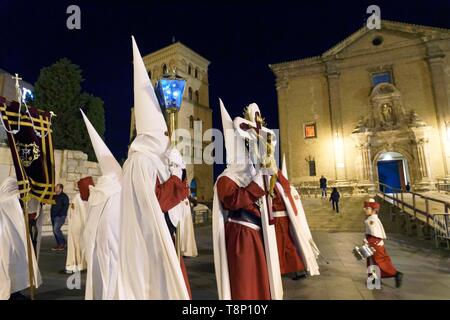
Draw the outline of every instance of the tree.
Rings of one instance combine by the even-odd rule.
[[[83,80],[82,75],[82,71],[78,65],[74,64],[67,58],[63,58],[52,65],[41,70],[38,80],[35,84],[33,105],[41,109],[52,111],[58,116],[52,119],[53,138],[54,144],[57,149],[69,149],[80,150],[88,154],[90,160],[94,160],[95,157],[86,128],[79,109],[82,108],[91,121],[99,134],[103,137],[105,129],[104,110],[104,104],[101,99],[90,94],[82,92],[81,83]]]

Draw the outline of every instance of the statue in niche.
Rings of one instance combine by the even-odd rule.
[[[382,126],[391,126],[395,125],[395,119],[393,107],[389,104],[385,103],[381,105],[381,122]]]

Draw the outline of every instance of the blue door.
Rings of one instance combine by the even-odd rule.
[[[377,163],[378,169],[379,182],[391,187],[393,188],[386,188],[384,192],[388,193],[398,192],[401,187],[400,173],[399,171],[402,166],[402,160],[393,160],[391,161],[381,161]],[[383,186],[380,185],[380,190],[383,191]]]

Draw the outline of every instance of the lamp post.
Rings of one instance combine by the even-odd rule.
[[[176,129],[176,116],[179,111],[181,107],[182,100],[185,87],[186,83],[186,80],[176,74],[175,70],[170,74],[164,74],[158,81],[155,88],[155,92],[161,107],[164,110],[168,117],[168,132],[172,147],[176,144],[176,139],[174,133]]]
[[[163,74],[161,78],[158,81],[155,88],[155,92],[161,107],[168,116],[168,133],[172,148],[176,146],[176,142],[175,132],[176,128],[176,116],[180,109],[182,101],[186,80],[176,74],[176,70],[173,70],[172,74]],[[179,261],[181,258],[181,233],[180,224],[178,224],[176,228],[176,233],[175,237],[176,241],[176,251]]]

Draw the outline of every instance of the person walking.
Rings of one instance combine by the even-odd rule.
[[[332,201],[333,210],[335,210],[337,214],[338,212],[339,214],[339,203],[340,195],[336,187],[334,187],[331,194],[330,199],[331,203]]]
[[[322,175],[319,181],[320,184],[320,188],[322,192],[322,196],[323,198],[325,197],[326,199],[327,195],[326,191],[327,187],[327,179]]]
[[[55,204],[51,206],[51,220],[53,229],[53,233],[57,244],[52,250],[57,251],[63,251],[66,247],[66,241],[62,232],[61,228],[64,224],[66,219],[69,206],[69,197],[63,192],[64,186],[61,184],[57,184],[55,188],[55,194],[56,192],[55,200]]]

